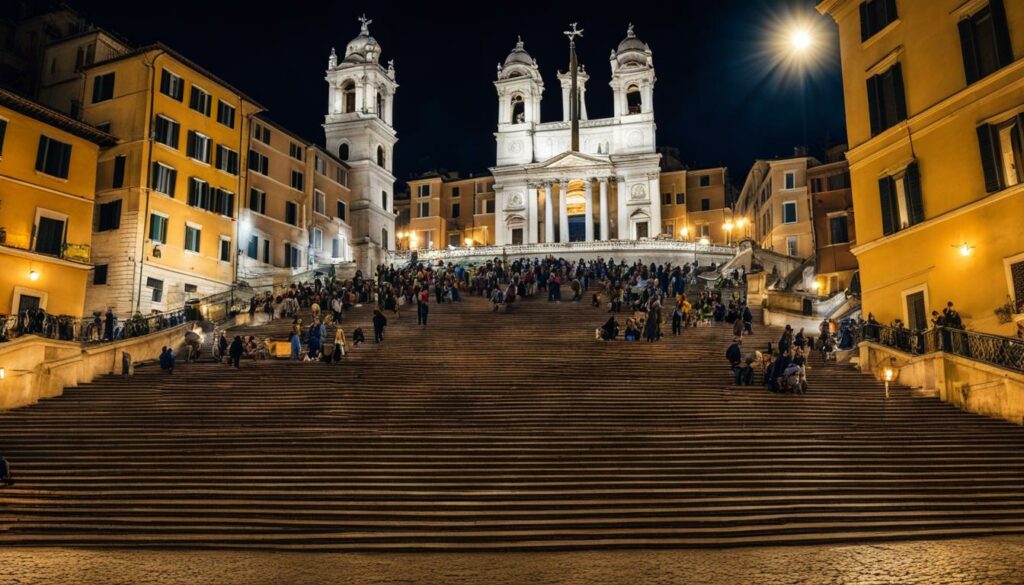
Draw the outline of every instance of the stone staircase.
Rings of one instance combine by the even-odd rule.
[[[847,367],[813,360],[807,396],[773,395],[759,388],[733,388],[724,355],[732,327],[693,328],[655,344],[594,341],[594,330],[608,314],[587,304],[525,299],[510,313],[494,314],[482,299],[471,297],[455,305],[431,306],[429,328],[417,327],[413,309],[390,321],[384,344],[359,346],[338,366],[281,361],[245,362],[239,371],[212,362],[183,365],[170,377],[153,366],[140,366],[134,378],[106,377],[29,408],[0,413],[0,450],[14,463],[18,484],[0,491],[0,543],[11,545],[208,547],[326,550],[441,550],[715,546],[820,543],[1024,533],[1024,431],[1010,424],[963,413],[937,400],[913,396],[909,388],[895,387],[886,402],[881,384]],[[346,316],[346,333],[361,325],[371,341],[370,308],[362,306]],[[235,332],[285,337],[291,322],[276,321]],[[766,347],[780,332],[756,327],[747,349]]]

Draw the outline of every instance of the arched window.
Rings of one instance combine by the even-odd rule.
[[[339,152],[338,154],[340,159],[346,161],[349,159],[349,144],[343,142],[339,147]]]
[[[642,102],[641,93],[639,87],[635,85],[630,85],[626,92],[627,104],[627,112],[630,114],[639,114],[642,110]]]
[[[356,96],[355,85],[353,81],[349,80],[341,86],[342,96],[342,113],[350,113],[356,111]]]
[[[378,146],[377,151],[377,164],[382,167],[386,166],[385,165],[385,154],[384,150],[382,146]]]
[[[515,94],[511,100],[511,113],[510,122],[516,124],[525,122],[525,104],[523,96],[520,94]]]

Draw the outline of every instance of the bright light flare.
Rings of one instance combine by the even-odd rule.
[[[810,32],[805,29],[796,29],[791,33],[789,41],[793,50],[797,52],[803,52],[810,48],[813,43],[813,38]]]

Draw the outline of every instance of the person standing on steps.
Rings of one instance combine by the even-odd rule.
[[[334,350],[332,353],[332,363],[340,363],[346,352],[346,339],[344,331],[340,325],[336,327],[334,345]]]
[[[10,464],[1,454],[0,456],[0,479],[3,483],[4,487],[9,487],[14,485],[16,481],[14,481]]]
[[[379,309],[374,309],[372,320],[374,329],[374,333],[375,343],[382,343],[384,336],[384,331],[387,323],[387,319]]]
[[[741,377],[741,370],[740,365],[743,358],[741,346],[742,342],[741,338],[736,337],[726,352],[726,357],[730,364],[730,366],[734,376],[734,381],[735,385],[740,385]]]
[[[241,336],[235,336],[235,337],[229,348],[229,355],[230,357],[229,364],[238,369],[240,368],[240,360],[244,350],[244,344]]]
[[[295,361],[300,360],[301,348],[301,340],[297,325],[292,327],[293,329],[290,338],[290,360]]]
[[[162,349],[159,359],[161,369],[169,374],[173,374],[175,361],[175,357],[172,349],[165,346]]]
[[[220,336],[217,342],[218,344],[218,353],[217,357],[219,362],[224,362],[227,355],[228,343],[225,332],[222,331]]]
[[[430,296],[429,293],[429,285],[425,285],[419,292],[417,309],[418,313],[418,324],[425,327],[427,324],[427,320],[429,312],[429,308],[428,305]]]
[[[753,318],[752,313],[748,305],[745,304],[742,315],[743,325],[743,331],[748,335],[753,335],[752,326]]]

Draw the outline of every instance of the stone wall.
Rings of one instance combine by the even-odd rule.
[[[937,396],[965,411],[1006,420],[1019,425],[1024,424],[1024,372],[1018,373],[943,352],[937,352],[920,356],[915,356],[872,342],[863,342],[860,346],[860,366],[862,371],[874,374],[877,379],[882,379],[885,367],[894,368],[896,383],[914,388],[925,394]]]
[[[181,325],[144,336],[107,344],[83,346],[77,343],[52,340],[35,336],[28,336],[0,345],[0,367],[5,368],[6,376],[0,382],[0,410],[16,408],[33,404],[43,399],[58,396],[67,388],[90,382],[100,376],[121,370],[121,352],[128,352],[135,363],[158,359],[162,346],[173,346],[177,350],[182,343],[185,325]]]

